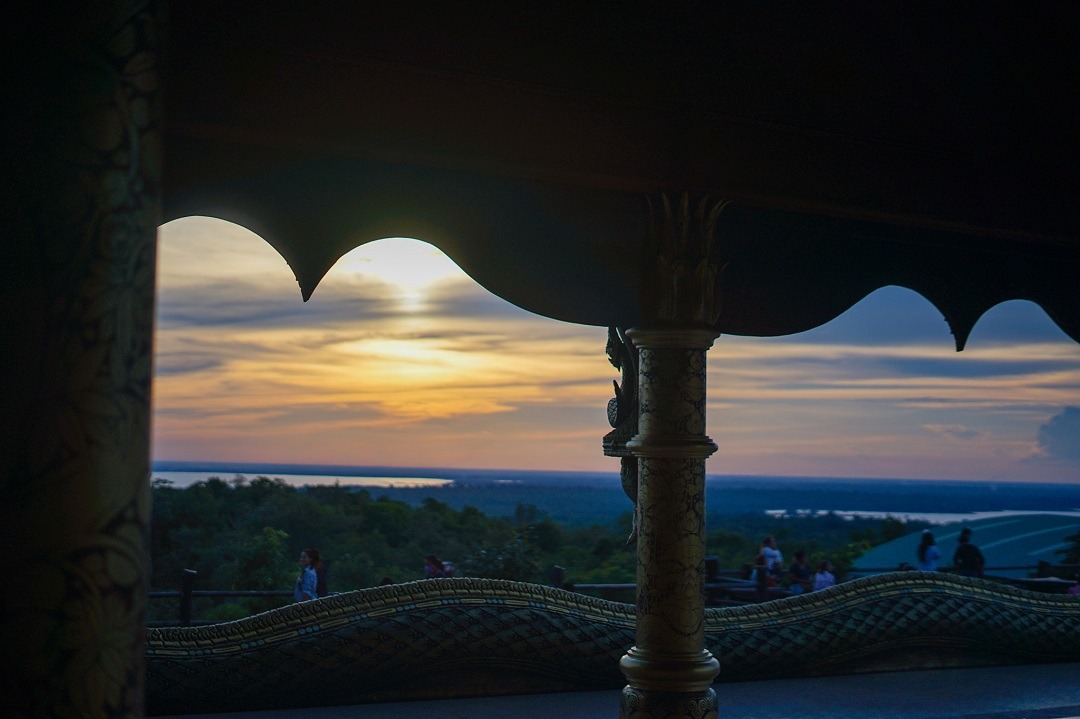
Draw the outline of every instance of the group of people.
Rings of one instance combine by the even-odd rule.
[[[798,594],[823,589],[836,583],[833,565],[827,561],[821,561],[816,572],[809,567],[804,550],[795,551],[794,561],[785,572],[783,557],[772,535],[765,537],[759,549],[750,579],[757,583],[759,590],[765,592],[770,587],[779,586],[785,576],[790,594]],[[958,546],[952,558],[952,565],[961,576],[984,577],[985,559],[981,551],[971,540],[973,532],[970,528],[963,528],[958,538]],[[924,530],[916,552],[918,560],[917,569],[921,571],[937,571],[942,555],[931,530]]]
[[[425,578],[429,579],[434,578],[451,577],[455,575],[456,569],[451,561],[441,560],[434,554],[430,554],[425,558],[424,567]]]
[[[827,561],[821,561],[816,572],[811,569],[808,563],[805,551],[800,549],[794,553],[794,560],[786,572],[786,576],[789,592],[795,594],[816,591],[832,586],[836,583],[833,565]],[[778,586],[785,577],[784,560],[774,537],[770,535],[765,537],[759,549],[750,579],[757,583],[759,591],[766,592],[770,586]]]
[[[834,585],[836,581],[833,565],[827,561],[821,561],[816,572],[810,569],[804,549],[794,552],[794,560],[785,573],[783,556],[773,536],[769,535],[761,543],[750,578],[764,594],[771,587],[778,586],[785,577],[790,594],[799,594],[820,590]],[[310,548],[302,550],[299,558],[300,572],[296,581],[294,596],[296,602],[309,601],[327,595],[327,568],[317,548]],[[963,528],[958,538],[958,546],[953,556],[952,565],[962,576],[983,577],[986,560],[979,548],[971,541],[972,529]],[[921,571],[936,571],[942,556],[932,532],[928,529],[923,531],[916,553],[918,560],[917,569]],[[425,557],[424,568],[425,578],[452,577],[457,572],[451,562],[441,560],[434,554]],[[1069,591],[1080,594],[1080,582]],[[391,579],[385,578],[381,584],[392,583]]]
[[[984,577],[985,559],[981,551],[971,540],[973,531],[969,528],[963,528],[958,538],[958,546],[953,556],[952,565],[959,575],[973,577]],[[942,555],[932,532],[928,529],[923,530],[916,554],[918,559],[917,570],[922,571],[937,571]]]
[[[295,583],[294,594],[295,602],[310,601],[327,595],[327,564],[321,557],[319,550],[315,548],[308,548],[301,551],[299,558],[300,570]],[[425,578],[453,577],[457,571],[452,562],[439,559],[436,555],[431,554],[426,557],[424,563]],[[394,579],[385,576],[379,585],[394,584]]]

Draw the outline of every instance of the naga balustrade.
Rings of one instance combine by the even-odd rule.
[[[455,578],[426,580],[367,589],[294,604],[241,620],[211,626],[147,630],[147,711],[151,715],[188,714],[471,696],[616,689],[626,683],[617,662],[634,636],[635,607],[540,585],[495,580]],[[758,604],[704,609],[704,645],[720,664],[719,682],[908,669],[1080,661],[1080,597],[1032,592],[1000,583],[935,572],[902,572],[857,579],[816,592]]]

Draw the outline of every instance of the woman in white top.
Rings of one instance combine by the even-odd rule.
[[[769,535],[764,538],[761,550],[761,554],[764,558],[764,562],[768,572],[774,576],[781,576],[783,567],[783,559],[782,554],[777,547],[776,542],[773,536]]]
[[[311,555],[308,550],[303,550],[300,554],[299,560],[300,572],[297,578],[294,593],[294,598],[295,602],[309,601],[317,598],[316,585],[317,587],[317,576],[315,571],[312,567]]]
[[[919,571],[936,571],[938,562],[941,556],[940,551],[937,546],[933,534],[928,530],[923,530],[921,541],[917,549]]]

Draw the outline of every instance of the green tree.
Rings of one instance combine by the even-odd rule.
[[[458,511],[431,496],[415,506],[383,496],[373,499],[369,491],[337,486],[295,488],[278,479],[236,477],[228,481],[216,477],[181,490],[164,481],[154,481],[151,544],[154,589],[178,589],[184,568],[198,570],[198,589],[291,590],[297,572],[296,557],[301,549],[316,546],[329,565],[330,591],[347,591],[376,585],[386,575],[400,582],[423,578],[422,559],[431,553],[456,562],[461,575],[545,582],[553,565],[565,567],[565,581],[576,583],[633,583],[636,572],[635,546],[631,540],[632,514],[625,513],[608,525],[561,525],[527,502],[518,503],[503,516],[491,516],[470,505]],[[805,549],[812,562],[827,559],[842,568],[868,547],[919,527],[896,519],[851,519],[832,515],[780,518],[760,514],[708,516],[707,553],[716,555],[721,569],[738,569],[753,558],[762,537],[771,534],[777,537],[788,560],[796,549]],[[244,599],[211,607],[208,600],[197,600],[196,616],[230,619],[270,607],[271,603]],[[173,619],[176,615],[175,601],[151,603],[150,619]]]
[[[296,572],[289,568],[291,564],[291,557],[286,544],[289,537],[287,532],[264,526],[260,532],[240,537],[225,569],[222,573],[229,581],[233,589],[275,590],[290,586]]]
[[[539,579],[540,571],[538,551],[534,543],[529,540],[525,533],[521,533],[508,542],[499,546],[482,548],[467,556],[461,564],[462,572],[468,576],[531,582]]]

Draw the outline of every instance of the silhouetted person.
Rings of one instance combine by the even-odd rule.
[[[757,601],[765,601],[768,597],[768,592],[770,584],[770,577],[764,555],[759,553],[756,558],[755,563],[755,568],[752,577],[755,582],[755,592]]]
[[[918,571],[936,571],[938,562],[941,556],[940,551],[936,545],[935,539],[932,533],[928,530],[923,530],[921,541],[917,548],[918,566]]]
[[[954,554],[953,563],[960,575],[971,577],[984,577],[985,559],[978,547],[971,542],[972,529],[963,527],[958,539],[958,547]]]
[[[424,565],[425,578],[440,578],[446,576],[442,561],[435,555],[430,554],[425,558]]]
[[[767,570],[771,575],[778,578],[781,576],[783,568],[783,558],[782,554],[778,548],[775,539],[772,535],[768,535],[763,540],[760,552],[764,558]]]
[[[812,591],[813,585],[813,573],[810,569],[807,562],[804,550],[797,550],[794,555],[794,561],[790,566],[788,571],[789,585],[789,592],[794,595]]]

